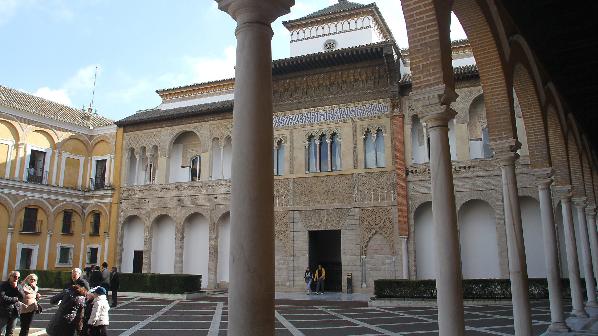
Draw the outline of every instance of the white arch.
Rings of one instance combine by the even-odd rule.
[[[175,223],[173,219],[165,214],[155,219],[151,226],[152,234],[151,265],[151,273],[174,274],[175,255]]]
[[[229,282],[229,269],[230,247],[230,231],[231,227],[230,220],[230,213],[226,213],[221,216],[218,222],[218,254],[217,277],[217,282]]]
[[[226,179],[230,179],[231,177],[232,159],[232,141],[230,137],[226,137],[223,145],[222,164],[223,178]]]
[[[207,287],[209,252],[209,222],[202,214],[193,214],[187,218],[184,224],[184,240],[183,263],[183,273],[188,274],[202,274],[202,288]]]
[[[416,271],[417,279],[435,279],[436,274],[435,267],[435,260],[436,242],[434,238],[434,226],[431,202],[427,202],[420,205],[416,210],[414,215],[415,245]]]
[[[500,278],[500,269],[496,228],[496,222],[493,209],[487,202],[480,200],[473,200],[467,202],[461,206],[458,213],[459,231],[459,235],[461,247],[461,255],[463,279],[489,278]]]
[[[129,273],[133,272],[133,263],[134,251],[144,251],[144,223],[138,216],[131,216],[124,221],[122,230],[123,232],[122,244],[123,248],[122,255],[122,259],[120,267],[120,271],[124,273]]]
[[[530,197],[520,197],[521,216],[522,220],[528,276],[531,278],[546,278],[547,273],[544,255],[543,234],[540,213],[540,209],[538,201]]]

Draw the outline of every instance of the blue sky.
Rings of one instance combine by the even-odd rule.
[[[214,0],[203,0],[0,0],[0,84],[79,108],[90,104],[95,69],[98,69],[94,106],[101,115],[117,121],[140,110],[157,106],[161,102],[155,90],[234,76],[235,22],[225,13],[218,10]],[[273,59],[289,57],[288,34],[281,21],[300,17],[337,2],[337,0],[297,0],[290,13],[274,22]],[[380,0],[376,2],[402,48],[408,45],[399,0]],[[457,22],[452,29],[452,38],[461,38],[465,36]],[[352,0],[361,3],[371,3],[371,0]]]

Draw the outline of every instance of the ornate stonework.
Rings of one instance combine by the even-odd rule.
[[[289,211],[275,211],[274,214],[275,234],[275,238],[282,243],[285,252],[287,256],[291,256],[293,246],[290,237],[290,232]]]
[[[300,211],[299,213],[301,222],[306,230],[310,231],[313,230],[341,230],[343,227],[351,210],[352,209],[313,209],[315,210]]]
[[[374,208],[365,208],[361,209],[360,218],[360,231],[361,245],[364,256],[366,253],[370,239],[377,233],[381,234],[387,241],[393,254],[394,254],[396,242],[395,241],[395,231],[392,222],[392,215],[391,208],[387,207],[378,207]]]

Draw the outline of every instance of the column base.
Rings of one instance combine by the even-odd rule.
[[[598,308],[598,303],[595,301],[591,301],[593,302],[587,301],[589,302],[586,302],[585,306],[588,308]]]
[[[589,316],[585,310],[583,309],[579,310],[573,310],[571,313],[572,316],[576,318],[588,318]]]
[[[571,331],[571,329],[563,322],[553,322],[555,323],[551,323],[551,324],[547,330],[543,335],[549,335],[567,333]]]

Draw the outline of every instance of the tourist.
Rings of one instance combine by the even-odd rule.
[[[112,292],[112,298],[111,302],[113,308],[117,306],[117,298],[119,287],[119,274],[116,267],[113,266],[111,270],[110,277],[110,288]]]
[[[95,289],[92,293],[94,297],[93,302],[93,306],[89,320],[86,322],[89,326],[89,336],[107,336],[107,327],[109,323],[109,317],[108,313],[110,308],[106,296],[107,292],[104,288],[100,286]]]
[[[89,284],[91,288],[99,286],[102,284],[102,273],[99,266],[95,265],[97,266],[93,266],[93,269],[90,276]]]
[[[93,287],[86,293],[85,300],[86,298],[85,304],[82,321],[82,325],[83,323],[82,329],[81,336],[89,336],[89,328],[88,321],[91,315],[93,306],[93,301],[95,297],[92,292],[99,287]]]
[[[316,282],[316,294],[320,294],[319,295],[323,294],[324,290],[326,275],[325,269],[323,268],[321,264],[319,264],[315,272],[314,273],[314,279]]]
[[[36,274],[29,274],[21,283],[19,286],[19,290],[22,296],[20,308],[19,321],[20,319],[20,331],[19,336],[24,336],[28,335],[33,316],[39,310],[38,301],[40,298],[38,283],[38,278]]]
[[[73,286],[52,297],[50,303],[59,305],[57,310],[51,319],[46,329],[47,334],[50,336],[71,336],[80,335],[82,331],[82,323],[85,301],[85,297],[87,290],[84,286],[74,285]]]
[[[88,292],[90,287],[88,282],[80,276],[82,272],[80,268],[74,268],[71,273],[71,286],[74,285],[78,285],[85,288]]]
[[[108,268],[108,264],[107,262],[103,262],[101,266],[102,280],[100,285],[106,290],[106,293],[109,289],[110,275],[110,271]]]
[[[9,275],[9,279],[0,284],[0,334],[4,328],[5,330],[5,336],[12,335],[18,316],[18,309],[22,296],[18,289],[18,280],[21,274],[17,271],[12,271]]]
[[[304,279],[306,283],[306,288],[305,288],[307,296],[311,294],[311,286],[313,277],[312,273],[309,268],[307,266],[304,275]]]

